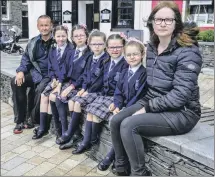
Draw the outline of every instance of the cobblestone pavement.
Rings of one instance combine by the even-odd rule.
[[[13,122],[13,111],[10,105],[1,102],[1,176],[107,176],[113,176],[113,174],[108,170],[104,172],[98,170],[96,166],[97,166],[97,162],[93,161],[84,154],[78,155],[72,155],[72,149],[65,150],[61,151],[55,143],[55,135],[49,135],[39,140],[32,140],[32,129],[28,130],[24,130],[22,134],[17,135],[13,134],[13,129],[15,124]]]

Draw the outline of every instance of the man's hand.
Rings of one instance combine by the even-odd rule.
[[[25,82],[24,73],[23,72],[19,72],[16,74],[15,83],[16,84],[18,85],[16,86],[20,86]]]
[[[82,90],[78,91],[76,95],[79,96],[80,96],[86,91],[84,89],[80,89]]]
[[[75,88],[70,85],[69,87],[68,87],[64,90],[63,91],[61,94],[61,97],[66,98],[69,93]]]
[[[134,113],[133,115],[137,115],[141,114],[146,113],[145,108],[144,106],[143,108],[142,108]]]
[[[109,107],[109,109],[112,113],[114,111],[115,107],[114,103],[111,103]]]
[[[113,112],[114,115],[119,113],[120,111],[121,110],[117,107]]]

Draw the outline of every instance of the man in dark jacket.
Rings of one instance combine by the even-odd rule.
[[[43,15],[38,18],[37,23],[37,27],[40,33],[41,34],[29,40],[26,50],[22,57],[20,65],[16,70],[17,74],[11,81],[11,86],[13,93],[14,111],[16,119],[16,125],[14,129],[14,133],[17,134],[22,133],[22,128],[32,128],[34,127],[33,123],[39,123],[36,118],[39,118],[40,100],[40,96],[42,92],[48,83],[50,79],[48,77],[48,52],[53,40],[51,35],[52,27],[52,22],[50,17],[46,15]],[[28,105],[28,107],[33,107],[30,111],[31,123],[24,125],[24,123],[26,116],[26,107],[27,103],[26,91],[28,87],[32,88],[34,93],[33,100],[33,105]]]

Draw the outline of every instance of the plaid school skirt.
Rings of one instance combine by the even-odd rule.
[[[70,82],[69,84],[68,82],[64,84],[61,89],[60,95],[59,95],[56,97],[64,103],[68,103],[69,100],[75,96],[76,96],[76,95],[78,91],[79,90],[72,90],[72,91],[68,93],[68,95],[64,98],[60,96],[63,91],[70,86]]]
[[[48,97],[54,89],[51,87],[51,82],[52,84],[51,80],[45,88],[43,92],[41,93]],[[53,94],[57,96],[57,93],[53,93]]]
[[[86,112],[90,113],[98,117],[99,119],[104,120],[108,120],[110,115],[112,115],[112,112],[109,111],[109,107],[112,102],[113,104],[113,97],[107,96],[100,96],[96,98],[93,102],[93,103],[87,105],[86,110]]]
[[[77,96],[73,96],[75,97],[71,98],[72,101],[80,103],[81,107],[85,107],[87,105],[92,103],[100,94],[98,93],[89,93],[85,96],[83,97]]]

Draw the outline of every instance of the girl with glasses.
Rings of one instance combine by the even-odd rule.
[[[120,76],[119,80],[117,83],[116,89],[115,89],[113,102],[109,107],[109,109],[114,115],[119,113],[121,110],[134,104],[141,98],[146,94],[146,70],[142,63],[145,56],[145,49],[144,44],[140,41],[134,38],[129,38],[124,48],[125,59],[129,65],[129,68],[124,70]],[[111,149],[104,159],[98,164],[98,169],[102,171],[107,170],[113,161],[115,156],[114,150],[112,147]]]
[[[74,97],[71,97],[69,101],[70,105],[70,111],[73,110],[70,123],[68,129],[57,141],[59,141],[59,144],[63,144],[69,140],[74,134],[81,121],[82,116],[81,118],[82,113],[81,112],[81,108],[85,107],[87,104],[92,103],[101,92],[103,87],[103,80],[104,60],[105,60],[109,57],[107,53],[104,51],[105,47],[106,35],[98,30],[94,30],[90,33],[88,41],[90,48],[93,53],[88,60],[83,74],[82,77],[83,80],[81,88]],[[92,122],[88,117],[85,126],[85,132],[86,134],[88,129],[92,129]],[[67,146],[67,148],[72,147],[72,143],[71,146]]]
[[[116,86],[116,84],[119,79],[120,73],[126,68],[128,68],[128,65],[125,60],[123,56],[123,48],[125,44],[125,39],[123,38],[118,34],[113,34],[108,37],[106,44],[108,53],[109,53],[110,57],[106,60],[104,62],[103,86],[101,94],[90,104],[89,103],[86,107],[87,117],[85,133],[83,141],[79,144],[79,146],[71,153],[75,154],[79,154],[84,152],[90,148],[91,146],[99,141],[99,134],[101,126],[101,122],[108,119],[111,113],[109,110],[109,106],[113,101],[113,97]],[[110,48],[112,49],[114,50],[110,50]]]
[[[78,91],[81,87],[83,82],[82,75],[84,71],[87,62],[91,54],[91,53],[87,45],[88,32],[86,26],[84,25],[76,25],[72,27],[71,37],[74,48],[68,64],[69,70],[67,76],[69,80],[62,88],[59,95],[57,96],[56,103],[51,105],[53,117],[54,117],[54,121],[57,135],[56,142],[60,136],[66,132],[68,128],[67,113],[67,108],[69,105],[69,111],[72,117],[72,113],[73,111],[70,102],[70,98],[76,95]],[[83,36],[77,38],[73,36]]]

